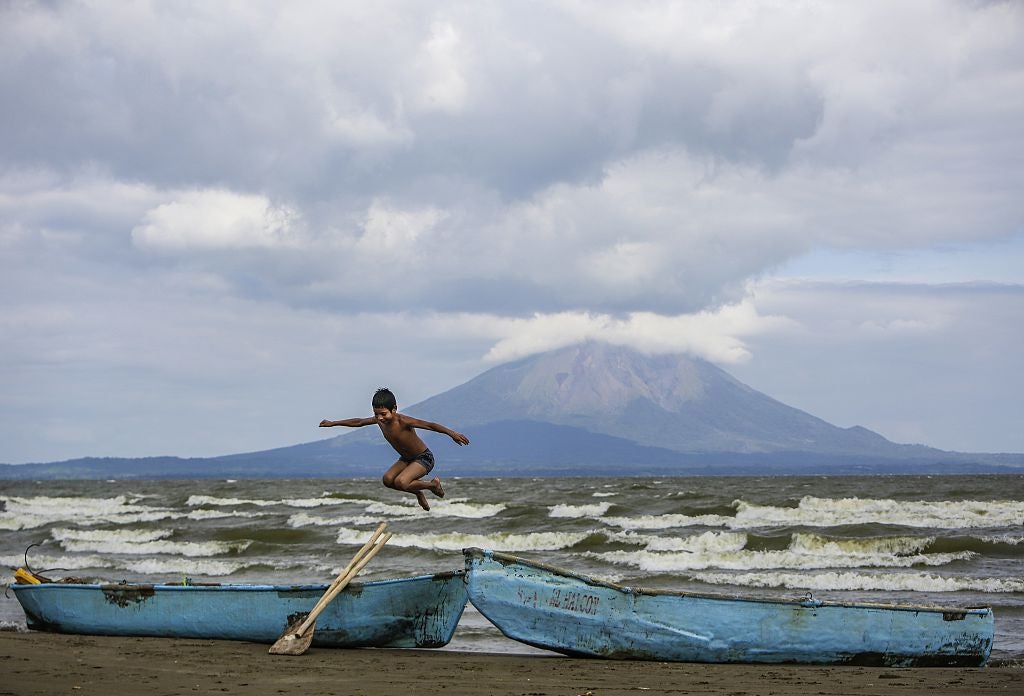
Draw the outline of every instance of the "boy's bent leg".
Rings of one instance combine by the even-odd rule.
[[[422,490],[429,490],[439,497],[444,497],[444,493],[440,479],[436,477],[431,482],[424,482],[420,480],[427,472],[427,468],[419,461],[415,461],[408,464],[405,468],[395,479],[395,487],[415,494],[420,505],[426,510],[430,509]]]
[[[399,459],[386,471],[382,478],[382,482],[384,486],[397,490],[405,490],[397,484],[397,478],[409,465],[408,463],[400,459]]]
[[[425,468],[417,462],[410,463],[405,472],[396,479],[396,485],[401,486],[403,490],[410,491],[414,491],[429,490],[439,497],[443,498],[445,494],[439,477],[435,477],[427,483],[418,479],[426,474]],[[417,467],[420,471],[419,476],[408,474],[409,470]]]

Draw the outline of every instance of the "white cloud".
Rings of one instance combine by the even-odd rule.
[[[380,200],[375,200],[367,212],[363,232],[356,242],[355,249],[364,254],[394,258],[408,256],[415,258],[419,257],[418,244],[425,245],[430,241],[422,239],[447,217],[445,212],[432,207],[419,210],[403,210],[397,209]]]
[[[458,31],[452,23],[443,21],[436,21],[431,25],[430,36],[423,43],[414,66],[414,77],[412,87],[414,96],[413,105],[416,109],[428,112],[435,111],[454,113],[462,111],[468,95],[468,83],[463,74],[461,52],[463,48]]]
[[[132,229],[132,241],[139,247],[164,250],[272,248],[294,246],[298,240],[296,212],[286,207],[274,205],[263,196],[239,194],[224,190],[199,190],[180,193],[172,202],[162,204],[148,211],[139,225]]]
[[[730,364],[744,362],[751,356],[742,338],[747,336],[782,330],[794,326],[793,320],[780,316],[760,316],[751,301],[747,300],[715,310],[676,316],[665,316],[647,312],[633,313],[625,317],[573,312],[542,315],[502,322],[500,331],[503,335],[484,358],[493,362],[503,362],[585,341],[599,341],[631,347],[647,353],[688,353],[717,363]]]

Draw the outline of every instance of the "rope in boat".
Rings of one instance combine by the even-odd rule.
[[[24,556],[24,566],[28,571],[34,575],[56,571],[62,571],[67,572],[71,569],[63,568],[50,568],[37,571],[33,570],[28,561],[28,553],[30,549],[37,546],[41,546],[41,543],[37,542],[32,544],[31,544],[25,549]]]

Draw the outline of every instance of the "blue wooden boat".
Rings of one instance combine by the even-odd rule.
[[[573,656],[644,660],[721,663],[793,663],[898,666],[982,666],[988,660],[993,641],[994,621],[991,608],[949,608],[822,601],[809,596],[802,599],[773,599],[642,589],[614,584],[495,551],[472,548],[464,549],[470,602],[510,639]]]
[[[25,612],[29,629],[63,633],[221,639],[272,643],[280,637],[297,614],[309,612],[325,592],[328,585],[256,585],[234,584],[169,585],[159,584],[77,584],[45,583],[17,585],[12,587]],[[327,647],[374,647],[437,648],[449,643],[468,600],[463,570],[430,575],[350,584],[318,617],[312,645]]]

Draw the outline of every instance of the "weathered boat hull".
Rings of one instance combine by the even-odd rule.
[[[506,554],[473,548],[464,550],[470,602],[509,638],[538,647],[576,656],[685,662],[851,664],[895,666],[984,666],[992,649],[994,618],[990,608],[950,609],[927,607],[827,602],[808,597],[802,600],[751,598],[650,590],[620,586]]]
[[[309,612],[327,589],[327,585],[98,585],[49,583],[36,585],[20,585],[13,588],[25,612],[29,629],[63,633],[201,638],[273,643],[284,633],[291,619],[300,613]],[[407,578],[350,584],[318,617],[312,645],[328,647],[398,647],[435,648],[449,643],[468,600],[463,572],[459,571]]]

